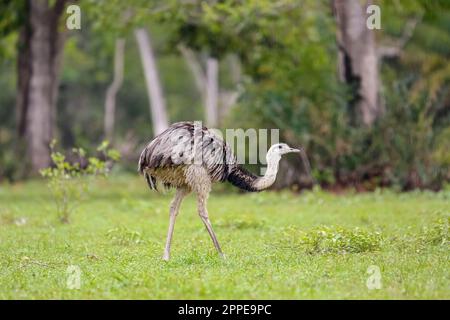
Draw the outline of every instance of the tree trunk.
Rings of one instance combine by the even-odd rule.
[[[41,169],[49,166],[51,162],[49,145],[53,137],[56,113],[56,105],[59,80],[58,76],[64,39],[64,34],[59,31],[59,20],[64,10],[65,0],[56,1],[51,8],[48,0],[35,0],[30,2],[30,12],[29,16],[31,29],[31,34],[29,40],[30,58],[29,86],[27,91],[19,89],[18,93],[23,95],[18,100],[26,103],[22,109],[22,113],[26,111],[26,126],[25,131],[28,144],[28,152],[31,162],[31,172],[36,173]]]
[[[135,29],[135,36],[138,44],[142,62],[150,101],[150,110],[152,118],[154,134],[156,135],[164,131],[168,126],[168,120],[165,102],[158,74],[156,67],[156,63],[150,40],[147,32],[144,28]]]
[[[380,103],[379,94],[380,81],[379,76],[377,51],[374,31],[367,28],[366,23],[367,16],[365,8],[372,3],[368,0],[363,8],[359,0],[333,0],[334,10],[337,23],[337,39],[339,50],[339,71],[341,80],[351,86],[354,91],[354,95],[350,105],[355,108],[355,112],[362,123],[367,126],[371,126],[378,117],[383,113],[383,109]]]
[[[217,127],[218,123],[218,100],[219,96],[218,81],[218,60],[212,57],[208,57],[206,63],[206,81],[205,98],[206,120],[206,125],[213,128]]]
[[[204,104],[205,96],[205,91],[206,75],[205,75],[201,64],[192,50],[188,48],[183,45],[179,45],[178,48],[182,54],[188,66],[191,71],[194,78],[195,84],[201,96]]]
[[[122,37],[116,40],[115,46],[114,69],[114,77],[112,82],[107,90],[105,102],[104,129],[104,133],[106,138],[111,142],[113,141],[114,131],[115,116],[116,102],[116,97],[117,93],[122,85],[123,80],[124,58],[125,41]]]
[[[241,93],[240,88],[241,78],[242,74],[240,62],[238,58],[234,53],[228,57],[228,62],[230,73],[231,78],[235,88],[228,90],[219,90],[219,119],[223,119],[227,117],[230,112],[231,108],[235,105]]]
[[[18,56],[17,61],[17,83],[16,106],[16,127],[19,138],[24,138],[26,131],[26,125],[28,105],[28,97],[31,68],[31,54],[30,50],[31,28],[29,19],[25,19],[24,24],[20,30],[17,48],[17,52]],[[27,1],[26,6],[26,12],[24,12],[24,16],[29,16],[29,4]]]
[[[232,107],[236,102],[239,97],[238,85],[241,80],[241,70],[238,58],[234,55],[229,57],[230,74],[233,81],[236,85],[236,89],[232,90],[225,90],[220,88],[219,84],[218,69],[219,64],[216,58],[207,58],[206,67],[203,67],[193,51],[180,44],[178,47],[194,77],[195,84],[201,96],[205,111],[205,116],[207,120],[207,125],[212,127],[220,125],[220,119],[226,117]]]

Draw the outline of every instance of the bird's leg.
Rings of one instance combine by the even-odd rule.
[[[216,236],[212,228],[212,226],[208,216],[208,214],[206,206],[206,197],[201,195],[198,195],[198,209],[199,215],[203,222],[220,256],[223,258],[225,257],[222,251]]]
[[[172,237],[176,218],[179,212],[180,205],[182,201],[182,200],[187,193],[185,190],[181,189],[177,189],[176,195],[175,196],[171,204],[170,209],[170,215],[169,228],[168,230],[166,244],[163,256],[164,261],[168,261],[170,258],[170,250]]]

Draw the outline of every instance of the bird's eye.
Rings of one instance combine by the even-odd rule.
[[[283,148],[281,147],[283,146],[279,145],[279,149]]]

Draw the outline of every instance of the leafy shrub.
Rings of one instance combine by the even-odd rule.
[[[81,165],[86,159],[86,152],[81,148],[73,148],[73,153],[78,156],[79,161],[74,163],[67,160],[65,155],[54,150],[57,141],[53,141],[50,147],[52,151],[51,156],[54,166],[40,170],[40,174],[48,180],[48,185],[55,203],[57,216],[61,222],[68,223],[71,214],[85,196],[89,191],[92,181],[91,177],[102,175],[105,176],[109,173],[109,162],[118,160],[120,156],[116,150],[109,148],[108,142],[104,142],[96,149],[102,154],[102,158],[92,157],[87,158],[87,164]]]
[[[450,214],[441,215],[439,212],[434,221],[424,226],[419,231],[411,231],[404,233],[398,232],[396,236],[389,239],[389,242],[401,250],[413,250],[414,252],[418,252],[429,249],[432,246],[449,246],[450,244],[449,232]],[[409,230],[412,230],[410,226]]]
[[[358,253],[375,251],[380,249],[383,240],[380,233],[363,230],[359,228],[348,229],[343,227],[337,226],[331,227],[325,226],[321,226],[307,231],[303,231],[292,228],[285,230],[283,236],[284,240],[279,243],[279,247],[288,248],[294,250],[299,250],[309,254],[337,254]]]
[[[429,103],[431,98],[428,92],[418,92],[416,99],[411,97],[411,89],[415,82],[402,81],[395,84],[388,95],[386,115],[380,121],[372,135],[373,148],[379,156],[374,158],[384,169],[384,175],[388,181],[405,189],[431,187],[440,188],[445,180],[449,178],[449,168],[448,161],[450,154],[444,143],[450,136],[450,131],[444,129],[449,125],[450,118],[441,115],[442,103]]]

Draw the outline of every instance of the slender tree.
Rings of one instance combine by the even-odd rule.
[[[210,56],[206,57],[204,64],[192,50],[183,45],[179,45],[178,48],[184,58],[194,78],[196,86],[201,96],[205,111],[206,125],[210,127],[217,127],[220,123],[220,119],[227,115],[232,105],[235,104],[239,96],[239,92],[237,88],[240,81],[241,71],[237,57],[233,56],[229,59],[231,77],[236,87],[234,90],[226,90],[220,87],[219,80],[219,63],[218,59]]]
[[[206,124],[211,127],[217,127],[218,123],[218,114],[219,116],[218,107],[219,89],[218,82],[219,64],[217,59],[213,57],[208,57],[206,63],[206,87],[205,94]]]
[[[114,131],[116,103],[116,99],[117,93],[122,85],[123,80],[124,66],[124,61],[125,39],[121,38],[118,38],[115,43],[114,70],[114,77],[112,82],[107,90],[105,102],[104,129],[105,136],[109,141],[113,141]]]
[[[48,166],[51,162],[49,145],[53,137],[56,114],[56,104],[58,92],[59,75],[65,32],[59,28],[60,19],[64,11],[67,0],[48,1],[44,0],[26,1],[27,15],[19,37],[18,78],[17,99],[17,118],[19,135],[26,137],[28,153],[30,159],[31,171],[35,173],[40,169]]]
[[[378,60],[374,31],[366,27],[366,7],[372,3],[372,1],[366,1],[366,5],[362,6],[359,0],[334,0],[333,4],[337,25],[337,39],[339,51],[339,73],[342,81],[352,86],[354,93],[351,103],[363,124],[370,127],[374,122],[383,112],[382,104],[380,103],[379,94],[380,81],[379,77]]]
[[[144,71],[150,103],[150,110],[152,119],[154,134],[156,135],[164,131],[168,126],[168,120],[165,101],[156,65],[155,57],[153,51],[148,31],[143,28],[135,29],[135,36],[138,44]]]
[[[31,60],[30,44],[31,32],[30,20],[29,18],[30,10],[29,1],[25,1],[23,5],[23,14],[25,18],[20,29],[19,33],[17,53],[17,83],[16,106],[16,124],[17,132],[20,138],[24,137],[26,126],[26,117],[28,106],[28,100],[29,82],[31,70],[30,64]]]

